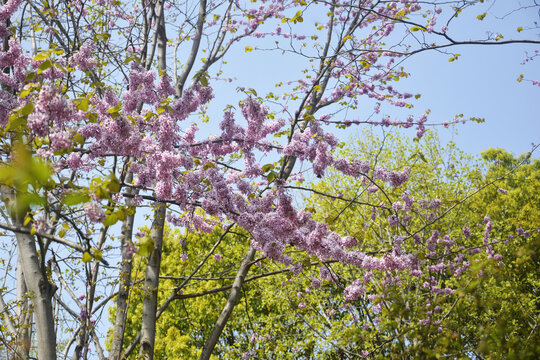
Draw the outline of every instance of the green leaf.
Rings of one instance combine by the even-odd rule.
[[[481,14],[476,17],[477,19],[481,21],[484,20],[485,16],[486,18],[487,12],[486,14],[485,12]]]
[[[311,207],[307,207],[304,209],[306,212],[310,212],[312,214],[316,214],[316,212],[317,212],[315,208],[310,206]]]
[[[28,212],[31,205],[43,206],[46,205],[47,201],[37,193],[31,192],[21,191],[17,198],[17,201],[11,209],[13,211],[19,216],[24,216],[25,213]]]
[[[17,114],[12,114],[14,115],[10,116],[9,121],[5,128],[5,131],[11,131],[18,130],[22,128],[26,127],[27,121],[26,117],[20,116],[15,115]]]
[[[41,85],[37,83],[28,83],[28,84],[24,86],[23,90],[20,92],[19,97],[22,99],[26,97],[32,92],[40,89]],[[27,79],[29,80],[25,80],[25,81],[29,81],[32,79]],[[31,73],[34,75],[35,77],[35,73]]]
[[[111,226],[117,223],[118,222],[118,218],[116,214],[114,213],[107,215],[104,220],[103,223],[104,226]]]
[[[36,182],[41,185],[47,185],[51,179],[53,172],[52,168],[47,162],[39,160],[33,160],[30,166],[29,174],[32,178],[33,182]]]
[[[87,116],[90,123],[96,123],[98,119],[98,115],[94,113],[87,113],[86,116]]]
[[[102,257],[102,252],[99,250],[95,248],[91,249],[93,250],[93,256],[97,261],[101,261]]]
[[[208,81],[209,76],[207,72],[202,72],[200,71],[196,73],[193,78],[198,80],[201,84],[202,85],[206,87],[209,84]]]
[[[203,170],[207,170],[211,168],[216,168],[216,165],[214,163],[210,162],[208,163],[207,163],[203,166]]]
[[[108,177],[109,180],[107,184],[107,190],[111,193],[118,193],[120,190],[120,182],[112,172]]]
[[[454,62],[452,61],[458,60],[458,58],[462,55],[460,54],[453,54],[455,55],[448,60],[450,62]]]
[[[116,113],[117,113],[121,110],[122,106],[122,104],[120,103],[115,106],[111,108],[109,108],[106,112],[111,114]]]
[[[106,33],[97,33],[99,34],[95,34],[93,38],[95,43],[96,42],[105,43],[110,38],[110,34]]]
[[[41,63],[39,67],[38,66],[37,74],[40,74],[46,70],[52,67],[53,66],[53,62],[50,60],[46,60],[42,63]]]
[[[90,103],[89,99],[85,97],[83,98],[82,98],[77,101],[77,105],[78,109],[85,112],[88,111]]]
[[[138,245],[139,249],[138,253],[142,256],[147,256],[151,254],[154,250],[154,243],[152,239],[148,236],[146,236],[142,239],[141,239]]]
[[[73,135],[73,140],[75,144],[82,145],[80,146],[84,145],[85,140],[83,136],[79,133],[75,133],[74,137]]]
[[[77,191],[72,191],[64,196],[63,201],[64,204],[68,206],[72,206],[88,202],[91,200],[90,196],[84,193]]]
[[[485,122],[485,118],[471,117],[470,120],[472,121],[481,124],[479,123],[483,123]]]
[[[200,81],[201,85],[204,85],[202,86],[207,87],[209,85],[208,78],[204,75],[200,77]]]
[[[273,182],[278,176],[278,175],[275,171],[271,171],[267,176],[267,180],[269,184]]]
[[[89,191],[93,194],[100,199],[106,199],[110,197],[110,196],[106,188],[106,183],[104,184],[103,180],[100,178],[94,178],[91,182],[90,184]]]
[[[151,118],[156,115],[152,112],[150,111],[144,115],[144,119],[145,121],[149,121],[150,119]]]
[[[36,61],[40,61],[48,59],[50,56],[51,55],[50,52],[46,51],[41,51],[41,52],[34,56],[33,60]]]
[[[89,252],[84,252],[83,256],[82,257],[82,261],[85,263],[87,263],[91,261],[93,257],[92,256]]]
[[[32,113],[34,109],[34,104],[31,102],[30,102],[25,105],[25,106],[20,109],[20,114],[27,116],[28,115]]]
[[[128,210],[127,212],[126,208],[121,208],[115,212],[116,215],[119,221],[124,221],[126,218]]]
[[[24,81],[24,82],[28,82],[32,80],[36,77],[36,73],[34,72],[31,72],[27,73],[25,80]]]

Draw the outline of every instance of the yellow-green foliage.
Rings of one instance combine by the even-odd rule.
[[[529,153],[516,157],[502,149],[490,149],[481,154],[486,166],[485,181],[498,180],[470,201],[470,217],[488,215],[494,223],[495,239],[501,240],[498,248],[503,257],[504,267],[499,267],[479,263],[478,267],[485,275],[476,283],[462,303],[461,308],[474,325],[468,325],[468,335],[476,341],[479,353],[486,358],[504,358],[513,359],[536,358],[540,355],[540,338],[537,327],[540,317],[540,274],[540,191],[540,160],[529,158]],[[527,232],[523,235],[518,235],[518,227]],[[507,194],[498,189],[507,190]]]

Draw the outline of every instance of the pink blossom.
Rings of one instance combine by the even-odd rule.
[[[137,253],[139,249],[130,241],[127,241],[125,244],[125,248],[126,254],[128,257],[132,257],[135,253]]]
[[[397,215],[390,215],[388,218],[388,222],[389,226],[395,227],[399,225],[399,219]]]
[[[353,301],[359,298],[361,294],[365,292],[365,286],[361,284],[361,280],[357,280],[354,282],[346,288],[344,293],[345,295],[345,300],[348,301]]]
[[[73,170],[77,170],[81,168],[83,164],[83,163],[81,159],[81,155],[80,153],[72,152],[68,157],[66,160],[67,165]]]
[[[437,199],[432,199],[429,205],[429,208],[432,209],[437,209],[441,204],[441,200]]]
[[[77,66],[81,70],[93,69],[98,64],[92,56],[95,49],[95,43],[89,40],[87,40],[80,48],[78,52],[70,59],[72,66]]]
[[[358,240],[355,238],[351,236],[347,236],[342,239],[343,245],[343,246],[347,248],[351,248],[357,245],[358,244]]]
[[[89,221],[97,223],[102,222],[105,218],[105,213],[100,204],[99,203],[92,201],[94,202],[89,202],[84,204],[83,207],[86,215]]]
[[[50,229],[51,225],[47,218],[39,218],[38,219],[34,219],[34,223],[33,226],[34,228],[37,233],[46,234]]]
[[[315,289],[319,289],[320,288],[322,283],[321,280],[315,277],[312,277],[311,280],[312,287]]]

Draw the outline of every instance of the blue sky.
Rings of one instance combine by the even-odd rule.
[[[518,82],[517,78],[521,74],[530,79],[540,79],[540,57],[522,66],[527,51],[531,53],[540,46],[528,44],[511,44],[513,45],[481,46],[472,45],[452,47],[449,51],[462,54],[457,61],[449,62],[450,55],[433,51],[422,52],[403,62],[404,70],[412,75],[394,85],[403,91],[422,94],[421,98],[414,102],[414,110],[386,107],[380,114],[388,114],[395,119],[404,119],[410,114],[420,115],[430,108],[429,122],[453,121],[455,114],[463,114],[465,118],[474,117],[485,118],[486,122],[481,124],[470,122],[446,129],[439,127],[439,134],[444,141],[452,140],[462,149],[468,153],[476,155],[490,147],[502,147],[516,154],[529,151],[532,143],[540,143],[540,123],[537,108],[534,104],[540,100],[540,87],[534,86],[529,82]],[[533,8],[512,13],[512,8],[531,2],[530,1],[494,1],[468,10],[450,26],[449,35],[459,40],[480,39],[486,38],[488,31],[499,32],[504,35],[504,40],[524,38],[540,40],[540,28],[532,29],[528,26],[539,20],[538,10]],[[230,53],[223,70],[236,80],[231,85],[255,88],[260,96],[274,89],[275,82],[301,78],[300,70],[306,66],[305,59],[291,58],[276,51],[255,51],[248,53],[241,51],[246,45],[254,45],[241,43]],[[208,114],[220,117],[226,103],[236,103],[231,98],[238,95],[231,94],[229,86],[229,95],[224,99],[216,99]],[[313,28],[315,17],[305,16],[301,29],[306,32]],[[346,116],[351,119],[363,119],[366,115],[350,112]],[[484,11],[489,12],[482,22],[474,17]],[[223,91],[222,84],[212,83],[218,95]],[[350,127],[347,134],[352,135],[358,131]],[[403,132],[412,137],[416,131],[411,130]],[[523,26],[525,30],[518,33],[517,26]],[[371,113],[372,106],[371,102],[367,107]],[[347,137],[346,133],[341,132],[340,137]]]
[[[538,103],[540,99],[540,87],[534,86],[529,82],[517,82],[519,75],[524,74],[525,78],[540,79],[540,58],[522,65],[527,51],[531,53],[540,47],[528,44],[516,44],[499,46],[459,46],[452,50],[462,54],[458,61],[448,62],[448,55],[432,52],[420,54],[406,63],[406,67],[412,75],[410,82],[413,87],[417,87],[422,94],[418,106],[432,109],[431,119],[436,121],[451,118],[456,114],[462,113],[466,116],[475,116],[485,118],[486,122],[482,124],[470,123],[456,127],[460,135],[454,136],[450,130],[440,129],[439,132],[444,139],[453,139],[462,149],[474,155],[490,147],[501,147],[518,154],[531,150],[531,142],[540,143],[540,117],[538,113]],[[515,39],[521,36],[540,41],[540,28],[518,32],[516,28],[539,20],[538,10],[533,9],[513,14],[502,20],[497,19],[492,15],[488,15],[483,22],[477,21],[464,23],[457,36],[464,39],[473,38],[472,33],[478,37],[485,36],[485,28],[498,29],[506,39]],[[496,15],[502,16],[508,13],[510,6],[514,6],[519,2],[508,1],[496,3],[491,10]]]

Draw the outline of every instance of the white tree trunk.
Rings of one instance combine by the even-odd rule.
[[[207,360],[209,359],[218,340],[229,318],[232,313],[241,293],[241,289],[254,257],[256,250],[250,246],[248,251],[239,268],[226,304],[223,309],[221,314],[216,322],[211,334],[204,346],[199,360]]]
[[[54,285],[50,284],[42,268],[45,264],[40,265],[33,235],[18,233],[16,234],[18,250],[21,254],[21,260],[24,277],[34,309],[37,334],[37,348],[40,359],[44,359],[51,360],[56,359],[56,332],[51,299],[56,289]],[[15,224],[20,226],[22,224]]]
[[[16,349],[17,355],[20,359],[25,360],[29,359],[29,353],[31,345],[32,323],[32,313],[31,304],[27,296],[28,291],[24,277],[22,261],[22,253],[18,250],[17,261],[17,300],[19,305],[17,311],[18,323],[16,344],[17,348]]]
[[[164,204],[156,204],[156,208],[154,214],[154,218],[150,235],[153,242],[153,250],[148,259],[148,263],[146,268],[143,301],[143,308],[141,333],[140,352],[141,358],[147,360],[153,360],[156,326],[156,317],[158,297],[159,278],[161,259],[166,208]]]
[[[20,266],[17,273],[23,275],[27,294],[31,300],[33,306],[37,333],[37,350],[39,355],[39,359],[51,360],[56,359],[56,334],[54,317],[52,305],[52,297],[57,288],[53,284],[49,283],[46,273],[45,264],[41,262],[36,249],[36,241],[33,235],[30,234],[30,226],[24,224],[24,219],[27,213],[26,209],[18,209],[16,191],[2,187],[2,194],[8,209],[12,209],[12,217],[17,245],[17,250],[20,255],[18,266]],[[19,281],[20,291],[24,290],[23,285]],[[40,254],[43,260],[46,254]]]
[[[121,270],[119,282],[120,282],[119,287],[117,301],[117,310],[114,327],[111,349],[109,353],[109,360],[121,360],[122,348],[125,332],[128,307],[128,300],[131,287],[132,256],[129,252],[128,244],[131,242],[135,215],[128,215],[122,226],[122,257]]]

